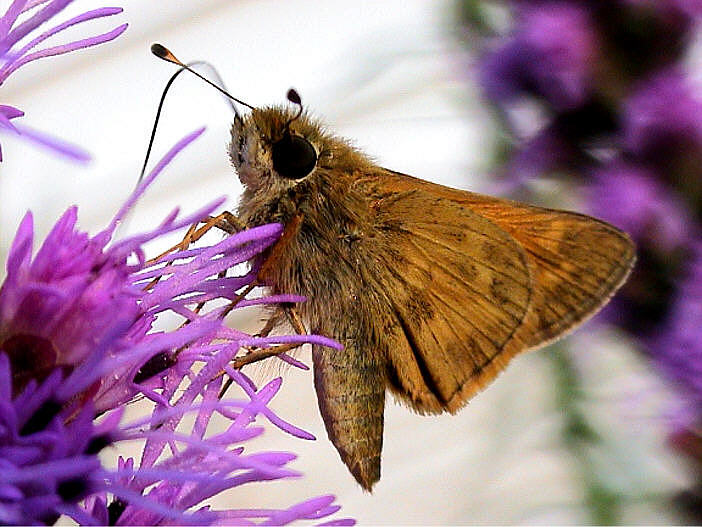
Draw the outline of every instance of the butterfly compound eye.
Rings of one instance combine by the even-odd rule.
[[[317,154],[311,143],[302,137],[286,133],[283,138],[273,144],[272,151],[273,168],[282,177],[290,179],[300,179],[306,177],[315,168],[317,160]]]

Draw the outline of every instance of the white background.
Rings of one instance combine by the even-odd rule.
[[[453,36],[452,1],[256,1],[215,0],[154,2],[124,0],[125,14],[85,27],[104,30],[125,21],[131,26],[116,42],[66,56],[46,59],[23,68],[0,88],[0,102],[25,110],[24,123],[83,146],[95,156],[92,164],[81,168],[5,135],[0,136],[5,160],[0,167],[0,257],[4,253],[25,210],[33,209],[40,239],[68,205],[79,204],[81,226],[93,232],[102,227],[136,183],[161,90],[174,68],[149,54],[149,44],[161,41],[184,61],[206,59],[215,65],[233,94],[255,105],[283,102],[287,88],[297,87],[308,109],[390,168],[454,186],[480,190],[494,130],[470,79],[470,62]],[[582,483],[574,462],[560,444],[561,416],[555,404],[551,366],[543,352],[518,358],[504,375],[457,416],[419,417],[390,401],[387,408],[382,479],[371,496],[359,490],[327,440],[317,408],[310,373],[289,371],[274,406],[282,417],[312,432],[319,440],[310,444],[271,430],[255,447],[294,451],[301,457],[293,466],[307,475],[301,480],[256,485],[239,489],[216,503],[237,508],[286,505],[322,493],[336,493],[345,513],[367,524],[565,523],[586,521]],[[632,495],[681,487],[687,478],[678,462],[664,451],[661,412],[666,409],[664,390],[626,348],[613,341],[599,345],[587,338],[578,347],[591,398],[587,413],[611,439],[614,463],[609,464],[610,485]],[[231,208],[241,188],[228,163],[225,149],[231,115],[221,96],[197,80],[181,75],[166,105],[152,163],[176,140],[204,123],[209,131],[171,165],[136,208],[129,229],[152,226],[177,204],[190,211],[219,195],[229,195]],[[670,519],[663,509],[635,499],[625,506],[625,522],[664,523]],[[105,4],[77,0],[71,13]],[[83,38],[89,29],[80,29],[70,35]],[[241,315],[233,323],[249,324]]]

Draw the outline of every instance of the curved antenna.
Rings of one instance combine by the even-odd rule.
[[[142,168],[137,182],[137,186],[140,184],[144,177],[146,169],[153,145],[160,117],[167,93],[176,78],[184,71],[186,71],[184,67],[175,72],[171,77],[167,83],[162,93],[158,106],[148,146]],[[194,62],[189,64],[193,66],[205,63],[203,62]]]
[[[208,67],[211,74],[216,80],[216,84],[226,91],[226,87],[224,82],[217,70],[211,63],[204,61],[195,61],[187,64],[187,66],[192,67],[198,65],[200,65]],[[225,96],[225,99],[235,115],[235,117],[241,118],[241,114],[240,114],[236,105],[231,97]]]
[[[285,123],[284,128],[285,131],[288,131],[291,123],[298,119],[302,115],[303,111],[303,107],[300,95],[298,93],[294,88],[290,88],[287,93],[286,96],[289,101],[298,106],[298,112],[290,119]]]
[[[235,114],[235,118],[242,118],[234,102],[239,103],[253,110],[252,106],[232,96],[223,88],[196,72],[192,67],[201,65],[208,66],[211,70],[219,84],[223,86],[224,84],[216,69],[212,65],[205,61],[196,61],[184,64],[179,60],[166,48],[159,44],[152,44],[151,51],[158,57],[167,61],[181,66],[179,70],[171,76],[164,89],[159,103],[143,165],[137,183],[137,187],[141,182],[145,175],[146,168],[149,160],[166,95],[171,86],[177,77],[184,71],[189,71],[215,88],[227,97],[228,102]]]
[[[182,67],[213,87],[235,102],[251,109],[255,109],[252,105],[248,104],[233,96],[219,86],[215,84],[205,77],[201,75],[187,65],[183,63],[178,59],[166,48],[160,44],[156,43],[151,46],[151,50],[154,55],[161,59],[172,63]]]

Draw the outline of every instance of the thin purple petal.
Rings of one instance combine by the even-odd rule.
[[[79,162],[84,163],[91,159],[90,155],[86,151],[79,147],[66,142],[58,138],[52,137],[42,132],[35,130],[24,125],[15,125],[22,137],[27,139],[49,150]]]
[[[2,43],[2,47],[0,47],[0,55],[4,54],[13,45],[32,31],[64,9],[69,4],[74,0],[54,0],[10,32],[6,37]]]
[[[50,37],[70,27],[83,22],[94,19],[118,14],[124,11],[120,8],[102,8],[86,12],[58,25],[50,30],[48,30],[32,40],[20,49],[12,52],[12,60],[0,69],[0,83],[12,73],[16,68],[12,69],[9,67],[26,55],[26,53]]]
[[[36,60],[47,57],[59,55],[101,44],[113,40],[123,33],[129,25],[125,23],[108,32],[92,37],[75,41],[71,43],[52,47],[28,54],[17,60],[12,62],[8,68],[3,70],[0,74],[0,83],[18,69],[24,65]]]

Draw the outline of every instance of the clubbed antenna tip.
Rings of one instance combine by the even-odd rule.
[[[184,66],[181,61],[174,56],[166,47],[157,43],[153,43],[150,49],[152,53],[159,58],[172,63],[182,66]]]
[[[301,99],[298,93],[295,89],[292,88],[288,90],[287,95],[287,99],[291,102],[297,105],[301,105]]]

